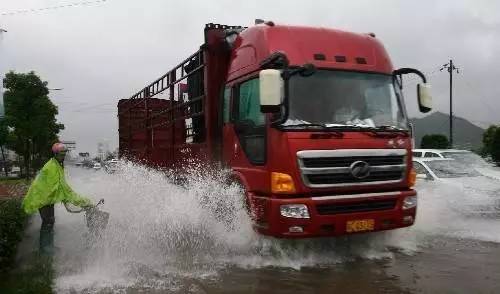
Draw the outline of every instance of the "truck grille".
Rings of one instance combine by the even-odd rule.
[[[404,179],[406,168],[405,158],[406,154],[406,149],[345,149],[343,150],[315,150],[299,151],[297,154],[299,166],[301,170],[302,178],[306,186],[314,188],[355,185],[381,184],[398,182]],[[356,166],[362,166],[364,173],[356,172]]]
[[[359,160],[364,161],[368,163],[372,166],[389,165],[393,165],[404,164],[404,156],[383,156],[377,157],[361,156],[356,157],[342,157],[310,158],[303,158],[304,167],[310,168],[333,167],[340,167],[349,166],[355,161]]]
[[[318,214],[323,215],[330,215],[348,213],[362,212],[371,211],[390,210],[395,208],[396,204],[396,199],[388,200],[373,201],[357,203],[341,203],[321,204],[316,206]]]

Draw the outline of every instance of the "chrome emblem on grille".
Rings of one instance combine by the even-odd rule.
[[[363,161],[354,161],[350,166],[350,170],[353,177],[359,179],[363,179],[369,176],[370,174],[370,166],[367,162]]]

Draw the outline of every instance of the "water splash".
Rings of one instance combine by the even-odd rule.
[[[244,208],[242,193],[237,186],[225,184],[226,171],[210,172],[193,171],[184,186],[175,185],[166,174],[124,161],[116,173],[110,174],[100,171],[69,168],[69,180],[77,191],[96,200],[103,198],[107,201],[103,208],[111,214],[107,229],[102,238],[95,240],[88,236],[83,220],[83,215],[70,215],[61,209],[57,210],[56,241],[56,269],[57,273],[56,288],[61,292],[85,290],[87,292],[124,289],[129,288],[182,290],[181,280],[216,276],[220,270],[232,266],[244,268],[279,267],[298,269],[305,267],[330,266],[359,258],[376,259],[393,257],[394,248],[406,254],[415,254],[423,240],[430,236],[446,234],[450,236],[471,237],[491,236],[488,231],[478,230],[479,224],[463,219],[460,210],[450,208],[449,199],[456,195],[457,191],[443,189],[435,183],[420,183],[419,188],[419,207],[416,225],[407,229],[337,238],[302,240],[279,240],[258,235],[252,230],[250,220]],[[454,203],[455,207],[461,203]]]

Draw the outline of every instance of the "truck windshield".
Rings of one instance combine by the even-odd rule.
[[[309,124],[314,125],[324,125],[328,127],[369,127],[373,128],[382,127],[390,127],[407,130],[408,126],[401,95],[393,77],[389,75],[353,72],[324,70],[318,70],[314,75],[305,77],[298,75],[291,77],[289,84],[289,114],[288,119],[283,125],[287,127],[305,127]]]

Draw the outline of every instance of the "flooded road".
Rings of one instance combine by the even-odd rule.
[[[259,236],[252,231],[236,187],[224,187],[219,179],[222,175],[194,175],[187,190],[169,183],[162,174],[125,164],[120,172],[110,175],[100,171],[68,168],[69,180],[77,191],[94,199],[106,198],[103,209],[111,213],[106,233],[100,238],[92,238],[87,232],[82,215],[67,213],[61,206],[56,210],[55,251],[52,263],[52,290],[59,293],[343,293],[498,293],[500,289],[500,219],[467,213],[467,208],[453,200],[457,192],[448,187],[444,189],[431,183],[420,183],[419,188],[419,207],[416,226],[394,231],[327,239],[297,240],[280,240]],[[30,258],[37,250],[39,219],[36,215],[27,231],[19,256],[20,264],[30,263]],[[214,208],[221,215],[231,216],[227,219],[215,217]]]
[[[500,289],[500,270],[498,258],[500,257],[500,245],[493,243],[486,243],[467,240],[441,240],[440,242],[411,255],[396,253],[390,258],[377,260],[359,259],[339,264],[321,267],[305,267],[298,271],[281,268],[269,268],[254,270],[246,270],[235,268],[225,270],[217,281],[203,288],[208,293],[497,293]]]

